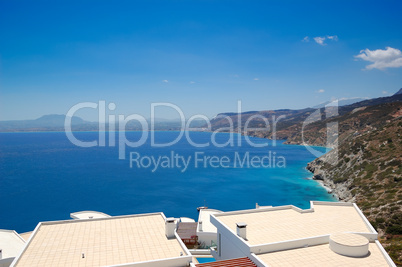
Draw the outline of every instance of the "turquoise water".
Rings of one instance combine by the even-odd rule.
[[[213,262],[217,261],[213,258],[209,257],[210,258],[196,258],[199,263],[204,263]]]
[[[306,164],[315,158],[304,146],[284,145],[278,140],[276,146],[272,146],[272,142],[266,139],[250,138],[254,143],[263,144],[268,143],[269,147],[257,148],[247,144],[244,137],[235,135],[236,145],[220,148],[213,146],[195,148],[184,138],[173,146],[156,148],[150,146],[150,139],[143,145],[136,148],[126,147],[125,155],[126,159],[119,159],[118,139],[114,148],[109,146],[85,148],[74,146],[63,132],[51,133],[0,133],[0,229],[13,229],[21,232],[33,230],[39,221],[68,219],[71,212],[86,210],[102,211],[111,215],[120,215],[163,211],[167,217],[189,217],[197,219],[197,207],[206,205],[213,208],[225,211],[254,208],[256,203],[263,205],[280,205],[291,204],[304,208],[309,207],[309,200],[335,201],[332,197],[313,180],[307,179],[312,176],[305,168]],[[130,168],[130,152],[141,157],[164,157],[165,161],[173,154],[186,158],[191,157],[186,170],[179,166],[159,167],[153,172],[151,167],[147,168],[135,164]],[[260,158],[269,155],[285,159],[286,167],[255,167],[236,164],[236,152],[241,160],[248,153],[250,157]],[[202,162],[195,166],[195,153],[220,159],[227,157],[230,161],[217,168],[210,164],[203,166]],[[160,143],[175,140],[178,132],[155,132],[156,140]],[[199,143],[211,142],[211,133],[195,132],[190,134],[193,141]],[[83,141],[97,140],[98,132],[77,132],[74,136]],[[127,138],[133,142],[140,139],[141,132],[127,132]],[[223,144],[228,141],[229,134],[221,133],[216,136],[217,143]],[[240,137],[240,146],[236,141]],[[142,162],[147,165],[147,159]]]

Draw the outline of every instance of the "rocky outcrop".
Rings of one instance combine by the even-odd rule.
[[[322,181],[323,186],[330,189],[329,193],[333,194],[336,197],[341,201],[347,201],[352,202],[356,200],[348,188],[349,188],[351,182],[350,180],[346,180],[340,183],[335,183],[333,177],[335,171],[336,170],[332,171],[327,168],[336,163],[338,150],[331,150],[331,151],[319,158],[309,163],[306,168],[313,173],[313,179],[318,181]],[[347,166],[341,166],[339,167],[347,168]]]

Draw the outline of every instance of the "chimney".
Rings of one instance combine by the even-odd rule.
[[[199,225],[198,229],[200,232],[204,230],[203,229],[202,221],[199,221]]]
[[[247,240],[247,236],[246,232],[247,234],[246,228],[247,224],[243,222],[238,222],[240,223],[236,223],[237,227],[237,235],[245,240]]]
[[[168,239],[176,237],[174,233],[176,228],[175,219],[173,218],[167,218],[165,222],[165,234]]]

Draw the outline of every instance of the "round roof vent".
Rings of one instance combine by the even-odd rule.
[[[369,244],[369,240],[365,237],[357,234],[349,233],[339,233],[337,234],[332,234],[330,237],[329,243],[331,250],[337,253],[345,256],[356,257],[362,257],[367,256],[369,252],[368,248]]]

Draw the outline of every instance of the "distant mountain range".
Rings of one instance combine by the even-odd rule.
[[[329,103],[329,101],[313,107],[297,110],[286,109],[259,111],[248,111],[240,114],[232,112],[220,113],[211,120],[212,130],[230,126],[227,117],[231,118],[236,130],[238,126],[238,115],[243,123],[249,118],[256,115],[268,118],[270,118],[274,115],[277,117],[283,115],[286,117],[277,124],[277,130],[280,130],[303,121],[313,112],[318,109],[322,109]],[[0,121],[0,132],[37,131],[64,131],[64,123],[66,115],[52,114],[46,115],[34,120],[22,120]],[[348,112],[357,107],[374,105],[396,101],[400,101],[402,94],[402,88],[391,97],[386,97],[370,99],[357,98],[349,99],[342,99],[338,101],[339,110],[339,114],[343,114]],[[74,116],[72,119],[72,129],[75,131],[96,131],[100,128],[98,122],[92,122],[84,120],[80,117]],[[155,120],[155,130],[180,130],[182,123],[178,120],[174,120],[159,118]],[[141,123],[134,121],[130,121],[126,126],[126,130],[141,130]],[[196,128],[206,128],[207,126],[203,120],[196,120],[192,122],[191,127]],[[262,127],[264,124],[261,119],[255,119],[250,122],[249,127]],[[117,122],[114,129],[118,129]],[[108,129],[108,124],[105,128]],[[280,136],[284,138],[287,136]]]
[[[65,115],[55,114],[46,115],[34,120],[20,120],[0,121],[0,132],[24,132],[47,131],[65,131],[64,125],[66,117]],[[84,120],[79,117],[75,116],[71,118],[71,127],[73,131],[97,131],[99,128],[99,122],[92,122]],[[179,130],[181,127],[181,120],[156,118],[154,121],[155,123],[155,130]],[[126,130],[142,130],[142,127],[140,123],[136,121],[129,121],[126,126]],[[193,120],[190,126],[195,128],[200,127],[206,122],[203,120]],[[119,130],[118,123],[116,122],[114,129]],[[109,125],[107,123],[104,128],[109,129]],[[150,123],[150,119],[146,120]]]
[[[317,108],[308,108],[296,110],[287,109],[243,112],[239,114],[230,112],[224,113],[220,113],[214,117],[211,121],[212,130],[222,129],[230,127],[232,122],[235,131],[238,131],[238,125],[239,120],[243,125],[240,125],[241,129],[240,131],[244,131],[244,123],[251,117],[255,117],[256,118],[249,121],[248,128],[253,128],[264,127],[265,123],[261,117],[271,120],[274,115],[277,119],[280,115],[285,117],[279,121],[276,126],[276,131],[287,129],[288,127],[295,126],[302,123],[304,121],[313,113],[320,108],[322,115],[321,120],[325,119],[324,106],[326,105],[322,104]],[[395,94],[391,96],[370,99],[366,99],[361,101],[346,105],[339,105],[338,111],[339,115],[342,115],[352,111],[356,108],[395,102],[396,101],[402,101],[401,89]],[[263,132],[258,134],[261,137],[268,137]],[[287,139],[288,136],[282,135],[282,139]],[[342,104],[347,102],[340,102]],[[227,119],[230,118],[231,122]],[[330,111],[331,109],[326,110]]]
[[[66,116],[64,115],[50,114],[52,115],[45,115],[37,119],[33,120],[18,120],[4,121],[0,121],[0,131],[6,132],[11,131],[59,131],[64,130],[64,124]],[[96,129],[97,123],[91,122],[86,121],[79,117],[75,116],[71,118],[72,123],[72,127],[78,129],[84,126],[89,129]]]

